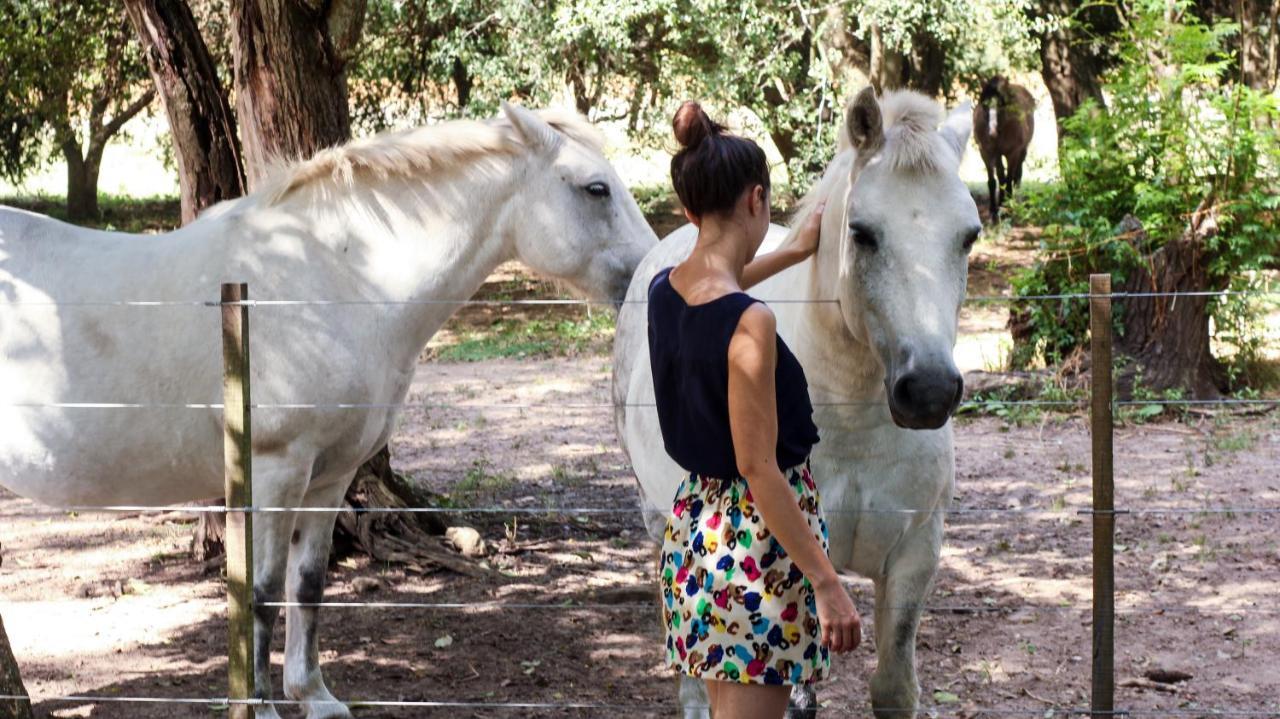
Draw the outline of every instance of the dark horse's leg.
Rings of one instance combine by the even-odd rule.
[[[1022,152],[1010,158],[1009,173],[1009,181],[1010,187],[1007,194],[1012,195],[1012,190],[1020,186],[1022,177],[1022,171],[1026,155],[1025,148]]]
[[[1008,193],[1008,175],[1005,168],[1004,159],[1002,155],[995,155],[995,169],[999,187],[998,195],[992,195],[997,198],[994,203],[996,209],[992,214],[992,222],[995,223],[999,221],[999,209],[1003,204]]]
[[[998,155],[990,160],[983,158],[987,173],[987,181],[989,193],[989,221],[993,224],[998,221],[998,188],[995,170],[995,165],[999,163],[999,157]]]

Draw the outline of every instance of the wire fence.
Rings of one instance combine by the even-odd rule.
[[[640,507],[545,506],[357,507],[334,508],[242,505],[225,506],[78,505],[47,508],[43,511],[253,515],[273,513],[330,513],[485,514],[566,516],[635,515]],[[942,514],[949,516],[1088,518],[1111,523],[1117,516],[1244,516],[1280,514],[1280,507],[1240,506],[1162,507],[1148,505],[1127,507],[1065,506],[1058,508],[952,507],[941,509],[827,507],[824,512],[831,515]],[[394,302],[377,300],[271,299],[230,301],[146,300],[25,301],[0,300],[0,306],[101,307],[187,307],[251,309],[275,307],[421,305],[474,306],[578,306],[638,304],[645,300],[605,301],[570,299],[417,300]],[[364,601],[262,602],[260,606],[374,610],[405,609],[436,611],[595,611],[628,612],[654,611],[654,603],[605,603],[571,599],[547,602],[514,601],[464,602]],[[1280,710],[1231,707],[1185,707],[1166,709],[1115,709],[1097,701],[1091,707],[933,705],[926,709],[931,716],[1199,716],[1280,717]],[[606,411],[624,408],[654,408],[654,403],[566,402],[481,404],[464,402],[405,401],[389,402],[246,403],[245,411],[411,409],[500,412],[551,411]],[[517,711],[609,711],[644,712],[676,710],[675,706],[563,701],[547,702],[431,701],[368,699],[348,702],[352,706],[395,708]],[[1280,291],[1268,287],[1262,290],[1186,292],[1101,292],[1008,296],[976,296],[965,299],[970,304],[1120,300],[1132,298],[1253,296],[1280,299]],[[1128,604],[1129,595],[1112,591],[1111,602],[1118,596],[1123,602],[1104,611],[1105,617],[1155,614],[1280,615],[1280,607],[1249,605],[1200,606],[1151,602]],[[1020,611],[1078,613],[1092,610],[1099,620],[1097,598],[1092,605],[1061,603],[905,604],[890,608],[954,614],[1007,614]],[[70,695],[39,698],[45,703],[156,703],[204,705],[214,709],[259,706],[268,702],[246,697],[141,697]],[[0,407],[19,409],[109,410],[183,409],[224,411],[228,404],[215,402],[0,402]],[[1103,404],[1113,410],[1128,407],[1276,407],[1280,399],[1239,397],[1215,399],[1111,399]],[[1020,408],[1086,409],[1092,403],[1083,399],[973,399],[962,402],[958,410]],[[884,400],[818,401],[814,407],[883,406]],[[837,304],[835,299],[765,299],[775,304]],[[861,716],[865,710],[824,707],[823,714]],[[35,702],[26,695],[0,695],[0,701]],[[270,700],[281,706],[306,704],[300,701]]]

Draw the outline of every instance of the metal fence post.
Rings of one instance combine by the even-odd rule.
[[[247,284],[224,283],[221,287],[221,317],[223,353],[224,488],[227,509],[225,536],[229,634],[229,700],[249,700],[254,689],[252,592],[253,587],[252,516],[248,511],[235,511],[252,505],[251,418],[248,307],[242,303],[248,299]],[[248,703],[231,704],[229,719],[250,719],[252,711]]]
[[[1111,716],[1114,708],[1114,522],[1112,341],[1111,277],[1105,274],[1090,275],[1091,399],[1092,478],[1093,486],[1093,580],[1091,716]]]

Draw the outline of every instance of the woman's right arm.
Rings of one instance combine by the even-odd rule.
[[[853,650],[861,639],[860,618],[821,544],[813,532],[776,460],[777,422],[775,375],[776,361],[776,322],[772,311],[762,304],[754,304],[744,312],[729,345],[728,403],[732,437],[739,472],[747,481],[755,504],[768,528],[794,562],[814,586],[824,646],[838,652]]]

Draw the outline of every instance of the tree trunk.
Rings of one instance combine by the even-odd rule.
[[[9,696],[28,696],[23,682],[18,665],[12,651],[2,620],[0,618],[0,695]],[[30,700],[6,699],[0,701],[0,719],[32,719],[33,715]],[[2,563],[2,555],[0,555],[0,563]]]
[[[92,150],[86,155],[82,155],[79,144],[71,142],[64,142],[62,148],[64,158],[67,164],[67,209],[68,219],[72,222],[94,221],[99,216],[98,193],[98,183],[101,161],[101,147],[96,153]]]
[[[1152,391],[1182,390],[1193,399],[1214,399],[1220,396],[1225,377],[1219,364],[1211,353],[1208,314],[1209,297],[1201,296],[1156,297],[1130,297],[1119,299],[1124,332],[1117,342],[1120,349],[1136,360],[1139,375],[1125,376],[1125,384],[1135,384]],[[1191,225],[1181,238],[1165,244],[1152,254],[1143,268],[1128,278],[1119,290],[1130,293],[1202,292],[1224,289],[1211,281],[1205,240],[1217,230],[1215,214],[1205,204],[1195,214]],[[1132,217],[1125,219],[1131,232],[1140,236],[1141,228]]]
[[[940,96],[942,89],[946,54],[940,42],[930,33],[922,31],[914,35],[909,60],[908,75],[906,82],[908,87],[931,97]]]
[[[1042,61],[1041,74],[1054,106],[1059,146],[1064,136],[1063,121],[1074,114],[1086,100],[1093,99],[1100,105],[1105,105],[1100,76],[1109,64],[1109,59],[1103,52],[1105,37],[1119,28],[1114,9],[1098,4],[1076,11],[1077,3],[1072,0],[1044,0],[1041,4],[1042,14],[1064,18],[1054,30],[1045,33],[1041,38],[1040,51]]]
[[[1238,23],[1239,31],[1225,38],[1226,46],[1233,51],[1238,68],[1238,79],[1251,88],[1263,91],[1274,91],[1277,84],[1277,42],[1280,29],[1277,25],[1280,13],[1280,4],[1271,0],[1199,0],[1195,4],[1199,14],[1205,22],[1228,21]]]
[[[161,96],[169,123],[179,175],[183,224],[189,223],[207,206],[245,194],[245,179],[235,121],[226,93],[218,77],[216,65],[205,43],[193,13],[185,0],[125,0],[126,11],[143,46],[156,88]]]
[[[350,119],[345,65],[361,33],[367,0],[332,0],[319,7],[304,0],[231,0],[237,112],[240,124],[248,182],[251,189],[263,178],[274,158],[302,158],[350,139]]]

